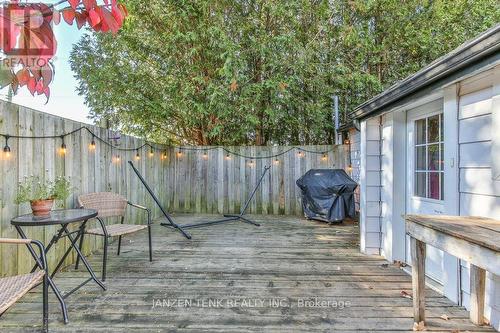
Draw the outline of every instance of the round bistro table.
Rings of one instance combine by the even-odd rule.
[[[15,227],[20,237],[24,239],[28,238],[22,228],[32,227],[49,226],[55,225],[60,227],[44,250],[46,255],[51,247],[61,239],[67,236],[70,241],[70,245],[52,272],[48,277],[48,283],[58,299],[60,303],[63,316],[64,322],[68,323],[67,309],[65,299],[79,289],[92,280],[104,290],[106,289],[103,283],[98,279],[90,265],[82,253],[78,245],[78,241],[84,233],[87,221],[97,216],[97,211],[90,209],[64,209],[60,210],[55,210],[51,211],[49,216],[45,217],[39,217],[29,214],[18,216],[11,220],[11,224]],[[78,256],[82,261],[90,275],[90,277],[79,285],[63,295],[53,281],[55,275],[61,267],[71,250],[75,250]],[[27,247],[36,262],[31,272],[34,272],[37,268],[41,268],[42,266],[31,244],[27,244]],[[77,230],[71,231],[68,228],[69,224],[79,223],[80,225]]]

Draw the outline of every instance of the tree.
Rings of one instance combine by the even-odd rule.
[[[50,95],[50,90],[49,86],[52,81],[54,73],[54,68],[51,60],[56,53],[57,45],[52,28],[53,24],[59,24],[61,19],[71,26],[75,22],[79,29],[87,23],[95,31],[105,32],[110,31],[115,33],[120,29],[127,14],[126,7],[115,0],[104,0],[104,4],[98,5],[97,0],[61,0],[53,4],[23,2],[18,0],[13,0],[0,6],[0,55],[2,56],[0,66],[0,89],[8,86],[9,94],[17,92],[19,87],[26,86],[32,95],[39,94],[44,94],[48,99]],[[62,5],[66,7],[55,8]]]
[[[73,49],[71,63],[79,81],[79,92],[84,95],[95,120],[106,120],[118,129],[160,141],[206,145],[223,144],[312,144],[332,141],[331,96],[335,94],[340,96],[342,110],[347,111],[475,35],[498,22],[500,10],[495,0],[421,1],[376,0],[368,1],[293,0],[287,1],[241,0],[150,1],[146,7],[141,0],[125,0],[131,16],[117,38],[94,34],[87,35]]]

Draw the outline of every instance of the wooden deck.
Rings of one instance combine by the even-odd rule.
[[[90,283],[68,299],[70,322],[67,326],[62,323],[58,305],[51,293],[51,305],[50,332],[128,332],[132,329],[140,332],[412,332],[413,323],[412,300],[401,295],[402,290],[411,294],[411,279],[405,272],[380,258],[360,254],[358,248],[358,228],[353,222],[335,226],[288,217],[254,216],[263,226],[257,227],[238,222],[190,230],[193,236],[191,241],[182,238],[179,233],[156,224],[153,235],[154,263],[148,263],[146,233],[140,233],[124,239],[121,256],[116,256],[116,244],[112,245],[106,284],[109,289],[105,292]],[[453,305],[434,291],[427,290],[428,331],[449,332],[474,332],[493,331],[489,328],[475,326],[468,320],[468,313],[462,308]],[[35,331],[41,320],[40,290],[35,290],[0,318],[0,332],[26,332]],[[85,275],[70,269],[56,277],[56,282],[62,290],[68,290],[79,283]],[[176,216],[176,222],[185,223],[216,217],[197,215],[193,216]],[[93,255],[89,260],[96,270],[100,270],[100,255]]]

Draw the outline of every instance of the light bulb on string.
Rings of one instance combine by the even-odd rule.
[[[328,156],[325,152],[322,157],[322,160],[325,161],[328,159]]]
[[[140,158],[139,148],[138,150],[137,148],[135,158],[137,161],[140,160],[141,156]]]
[[[250,160],[248,164],[251,168],[252,167],[254,166],[254,161],[252,160]]]
[[[278,158],[275,158],[274,163],[276,165],[278,165],[280,162]]]
[[[62,144],[61,145],[60,150],[60,154],[62,155],[66,155],[67,151],[67,147],[64,141],[64,135],[61,135]]]
[[[177,157],[180,158],[181,158],[183,153],[182,152],[180,149],[177,153]]]
[[[96,149],[95,135],[93,133],[92,136],[91,143],[89,145],[89,150],[93,151],[94,150]]]
[[[227,153],[225,158],[226,160],[230,160],[231,158],[230,154],[228,153]]]
[[[208,153],[206,149],[203,154],[203,159],[207,160],[208,158]]]
[[[153,147],[150,147],[149,157],[152,158],[154,155]]]
[[[167,157],[167,151],[166,150],[162,153],[161,158],[163,160],[165,160]]]
[[[121,160],[120,155],[116,155],[114,159],[115,164],[116,163],[119,163]]]
[[[6,159],[9,159],[11,155],[11,149],[9,145],[8,146],[8,142],[9,136],[5,136],[5,145],[3,149],[4,154]]]

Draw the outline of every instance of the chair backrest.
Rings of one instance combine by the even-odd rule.
[[[125,215],[125,211],[127,204],[127,199],[124,197],[118,194],[110,192],[95,192],[97,193],[92,193],[81,195],[78,198],[79,205],[84,208],[97,210],[99,217],[110,217],[119,216],[121,217]]]

